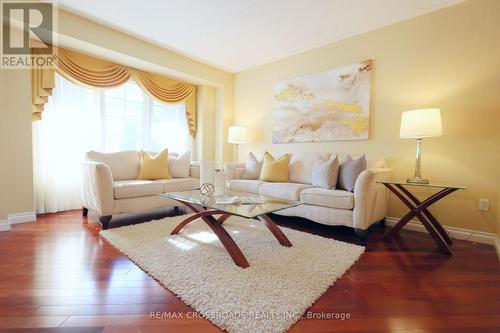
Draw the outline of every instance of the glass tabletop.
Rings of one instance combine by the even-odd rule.
[[[422,184],[414,183],[410,183],[406,181],[378,181],[377,183],[383,184],[404,185],[410,186],[425,187],[446,188],[466,189],[466,186],[458,185],[445,184],[435,183]]]
[[[167,197],[175,200],[203,206],[211,209],[215,209],[223,211],[233,215],[243,216],[241,217],[251,218],[288,208],[300,205],[301,203],[297,201],[287,200],[249,193],[242,192],[228,191],[226,193],[209,196],[201,195],[199,190],[193,190],[191,191],[168,192],[158,195]]]

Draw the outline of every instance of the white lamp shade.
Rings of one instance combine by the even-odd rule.
[[[411,138],[416,139],[420,138],[442,136],[442,126],[440,110],[441,109],[433,108],[431,109],[422,109],[407,111],[402,113],[400,131],[400,138]]]
[[[232,126],[229,128],[228,137],[228,143],[239,144],[248,142],[247,141],[247,130],[245,127],[237,126]]]

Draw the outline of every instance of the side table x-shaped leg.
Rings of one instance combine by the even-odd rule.
[[[401,184],[387,183],[383,182],[383,184],[403,202],[410,210],[407,214],[402,217],[398,222],[384,237],[384,241],[390,241],[413,217],[417,217],[418,219],[424,226],[439,247],[440,251],[451,256],[452,254],[450,246],[453,242],[443,227],[428,209],[431,205],[450,194],[461,188],[453,187],[443,187],[443,189],[422,201],[418,199],[407,189]]]

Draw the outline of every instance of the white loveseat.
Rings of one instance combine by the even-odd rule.
[[[280,215],[302,217],[325,225],[342,225],[354,228],[359,236],[365,236],[368,228],[373,224],[382,220],[386,217],[388,205],[388,194],[386,188],[381,184],[376,184],[377,181],[390,179],[392,170],[388,168],[385,159],[376,157],[366,156],[366,169],[358,177],[355,183],[354,193],[344,190],[319,188],[312,185],[312,172],[314,164],[321,158],[328,159],[333,153],[294,153],[290,154],[289,170],[289,182],[285,183],[266,182],[258,179],[245,179],[245,163],[229,163],[225,165],[224,170],[226,178],[229,182],[229,189],[235,191],[254,193],[280,198],[301,201],[302,205],[276,212]],[[346,159],[347,155],[338,153],[340,164]]]
[[[178,207],[176,201],[157,195],[169,191],[193,190],[199,188],[199,162],[191,162],[189,168],[189,177],[153,181],[147,180],[137,180],[140,163],[139,153],[135,151],[123,151],[125,152],[110,153],[88,152],[82,166],[82,198],[83,216],[87,215],[89,209],[97,212],[103,229],[106,229],[113,215],[123,213],[138,213],[164,207]],[[171,158],[177,154],[168,154]]]

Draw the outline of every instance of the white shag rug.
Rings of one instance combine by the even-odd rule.
[[[170,233],[188,214],[145,223],[102,231],[101,235],[144,270],[185,302],[220,328],[232,333],[247,332],[283,332],[290,328],[319,297],[356,262],[364,251],[364,247],[280,227],[293,244],[291,248],[281,246],[269,230],[260,221],[232,216],[223,224],[248,260],[250,267],[243,269],[236,266],[222,244],[208,226],[201,220],[191,222],[177,235],[171,237]]]

